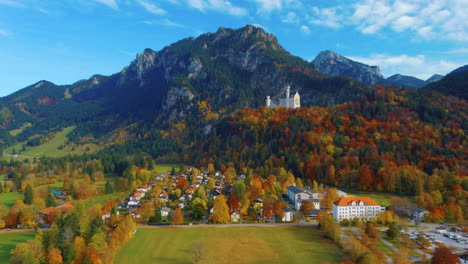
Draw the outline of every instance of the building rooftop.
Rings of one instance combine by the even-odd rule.
[[[350,206],[352,202],[358,203],[362,201],[366,206],[379,206],[379,204],[372,199],[368,197],[343,197],[333,203],[337,206]]]
[[[295,194],[302,192],[303,192],[303,190],[295,186],[291,185],[287,187],[287,190],[294,193]]]

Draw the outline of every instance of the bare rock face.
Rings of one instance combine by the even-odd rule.
[[[312,63],[316,66],[319,71],[325,74],[332,76],[348,76],[355,80],[359,81],[367,85],[381,84],[384,83],[384,79],[378,66],[371,66],[358,62],[351,60],[332,51],[327,50],[319,53]]]

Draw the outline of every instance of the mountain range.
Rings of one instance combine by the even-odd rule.
[[[68,136],[71,141],[81,142],[94,138],[101,138],[118,129],[139,122],[150,124],[167,121],[175,122],[200,111],[200,103],[205,102],[210,111],[228,113],[240,108],[256,108],[263,106],[267,95],[275,99],[283,94],[287,85],[292,86],[292,92],[300,92],[302,106],[330,106],[358,99],[370,93],[366,86],[379,84],[418,88],[432,82],[429,89],[466,98],[465,85],[459,89],[460,79],[466,78],[466,71],[461,71],[455,80],[446,77],[439,81],[440,76],[434,76],[425,82],[412,77],[399,75],[384,79],[378,67],[355,62],[331,51],[322,51],[312,63],[291,54],[281,46],[275,36],[251,25],[235,30],[223,28],[214,33],[207,33],[195,38],[186,38],[157,51],[146,49],[120,72],[109,76],[95,75],[86,80],[82,80],[70,85],[59,85],[43,80],[0,99],[0,145],[5,146],[30,140],[39,135],[46,137],[48,133],[69,126],[77,126]],[[455,85],[449,90],[444,90],[445,84]]]
[[[379,66],[371,66],[355,61],[329,50],[327,50],[319,53],[311,63],[322,73],[332,76],[348,76],[367,85],[371,86],[376,84],[389,85],[413,89],[418,89],[432,82],[437,81],[443,78],[443,75],[435,74],[425,81],[415,77],[398,74],[393,75],[385,79],[381,73]]]

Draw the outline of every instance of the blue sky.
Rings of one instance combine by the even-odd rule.
[[[380,67],[385,77],[398,73],[426,79],[435,73],[444,74],[468,62],[468,0],[331,0],[327,1],[307,0],[118,0],[0,0],[0,97],[43,79],[59,84],[69,84],[96,74],[110,75],[121,70],[146,48],[158,50],[180,39],[215,31],[220,27],[238,28],[250,24],[257,25],[276,35],[281,45],[293,54],[311,61],[320,51],[329,49],[356,60]]]

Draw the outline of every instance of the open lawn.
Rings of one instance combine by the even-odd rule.
[[[32,126],[32,124],[30,123],[24,123],[20,128],[9,131],[9,132],[11,136],[15,136],[23,132],[24,130],[25,129]]]
[[[113,194],[108,194],[97,196],[91,199],[85,201],[86,206],[88,207],[92,207],[97,204],[105,205],[108,201],[115,200],[118,202],[122,199],[123,199],[129,194],[127,193],[111,193]]]
[[[64,156],[70,152],[58,149],[63,144],[67,141],[67,136],[76,126],[71,126],[66,128],[65,128],[54,137],[47,142],[41,145],[34,147],[26,147],[26,151],[20,152],[23,148],[23,144],[19,144],[8,148],[4,150],[4,153],[9,154],[13,154],[13,148],[19,154],[17,158],[26,158],[46,156],[51,157],[60,157]]]
[[[181,164],[157,164],[156,167],[157,172],[160,173],[166,173],[164,172],[171,171],[173,167],[174,168],[178,171]]]
[[[9,263],[11,250],[15,248],[18,243],[24,242],[28,240],[34,239],[34,238],[36,234],[33,232],[14,232],[10,233],[1,233],[0,236],[0,263]]]
[[[135,235],[127,244],[116,257],[115,264],[136,263],[140,264],[151,263],[192,263],[192,251],[195,245],[201,245],[204,257],[200,263],[290,263],[339,263],[342,259],[342,250],[330,241],[323,238],[316,227],[210,227],[208,228],[173,228],[139,229]]]
[[[8,193],[0,193],[0,200],[2,204],[0,205],[4,208],[10,208],[15,204],[16,200],[21,200],[24,198],[22,193],[14,192],[10,192]]]

